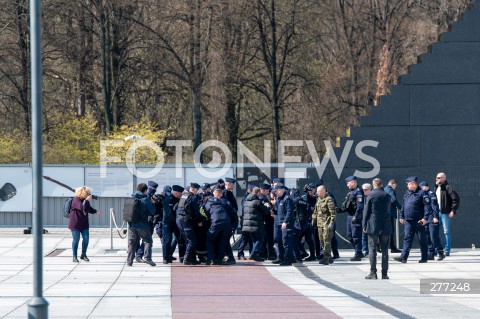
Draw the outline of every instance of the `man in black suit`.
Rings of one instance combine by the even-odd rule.
[[[389,212],[391,201],[390,197],[382,188],[383,184],[379,178],[375,178],[372,182],[373,189],[367,197],[364,208],[362,225],[363,227],[363,232],[368,233],[368,244],[370,252],[369,258],[371,269],[370,274],[365,277],[365,279],[377,279],[377,275],[376,260],[377,252],[375,248],[379,241],[382,253],[382,279],[389,279],[387,274],[388,270],[388,251],[389,237],[392,232],[392,229]]]

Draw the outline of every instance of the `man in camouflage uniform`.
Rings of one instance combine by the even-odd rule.
[[[312,217],[312,226],[318,226],[318,231],[319,239],[323,248],[323,252],[324,258],[318,262],[320,264],[326,265],[333,263],[333,259],[331,255],[331,240],[333,236],[335,217],[336,208],[334,202],[331,197],[326,195],[326,189],[324,185],[322,185],[317,187],[317,193],[318,197]]]

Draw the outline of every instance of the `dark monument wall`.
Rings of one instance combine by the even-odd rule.
[[[390,95],[381,97],[380,106],[372,106],[370,115],[361,118],[361,126],[352,128],[350,138],[341,138],[341,146],[336,154],[339,158],[347,140],[354,140],[354,145],[339,180],[331,166],[323,176],[340,205],[347,188],[342,180],[357,169],[361,171],[371,171],[371,164],[360,159],[354,153],[355,145],[363,140],[373,140],[379,143],[377,148],[368,147],[364,149],[365,153],[377,159],[381,166],[379,176],[385,183],[391,178],[395,178],[399,182],[397,192],[401,199],[406,190],[405,177],[416,175],[421,180],[426,180],[433,188],[437,172],[444,171],[448,181],[458,193],[461,200],[460,209],[452,221],[452,246],[457,248],[471,247],[472,243],[480,245],[480,48],[480,1],[475,1],[474,8],[464,14],[463,19],[453,24],[450,32],[441,35],[439,41],[431,46],[428,52],[419,57],[419,63],[411,66],[409,74],[400,77],[398,85],[392,87]],[[338,229],[344,234],[344,217],[340,215]],[[315,179],[316,174],[312,170],[310,179]],[[359,180],[360,185],[371,180]]]

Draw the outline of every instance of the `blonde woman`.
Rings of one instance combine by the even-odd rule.
[[[76,189],[74,198],[71,207],[68,227],[71,231],[73,240],[72,239],[73,262],[80,262],[77,258],[77,252],[80,239],[80,235],[82,235],[82,251],[80,259],[87,261],[89,260],[86,254],[89,241],[89,225],[88,214],[103,214],[103,210],[96,210],[89,205],[92,198],[91,189],[85,186],[83,186]]]

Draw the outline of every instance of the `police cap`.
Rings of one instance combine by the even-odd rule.
[[[272,181],[272,183],[279,183],[284,184],[284,179],[282,178],[273,178]]]
[[[201,186],[197,183],[191,183],[190,185],[190,189],[195,188],[195,189],[199,189],[200,187]]]
[[[263,182],[260,186],[261,189],[266,190],[270,190],[271,188],[272,187],[268,184],[264,183]]]
[[[315,188],[319,186],[325,185],[324,184],[324,183],[323,179],[319,179],[319,180],[314,183],[316,184],[313,184]]]
[[[148,187],[156,189],[158,186],[158,184],[156,182],[152,181],[148,181],[147,184]]]
[[[409,176],[406,180],[406,183],[415,182],[417,182],[417,176],[412,176],[410,178]]]
[[[225,179],[226,182],[230,183],[234,183],[237,181],[233,178],[227,177]]]
[[[172,191],[183,192],[184,190],[184,188],[182,186],[178,185],[173,185],[172,187]]]
[[[428,188],[429,184],[425,181],[421,181],[419,184],[420,187],[427,186]]]
[[[351,181],[356,180],[356,177],[354,176],[348,176],[345,180],[346,184],[347,183]]]
[[[211,183],[203,183],[201,187],[203,190],[207,189],[211,187],[210,184]]]

